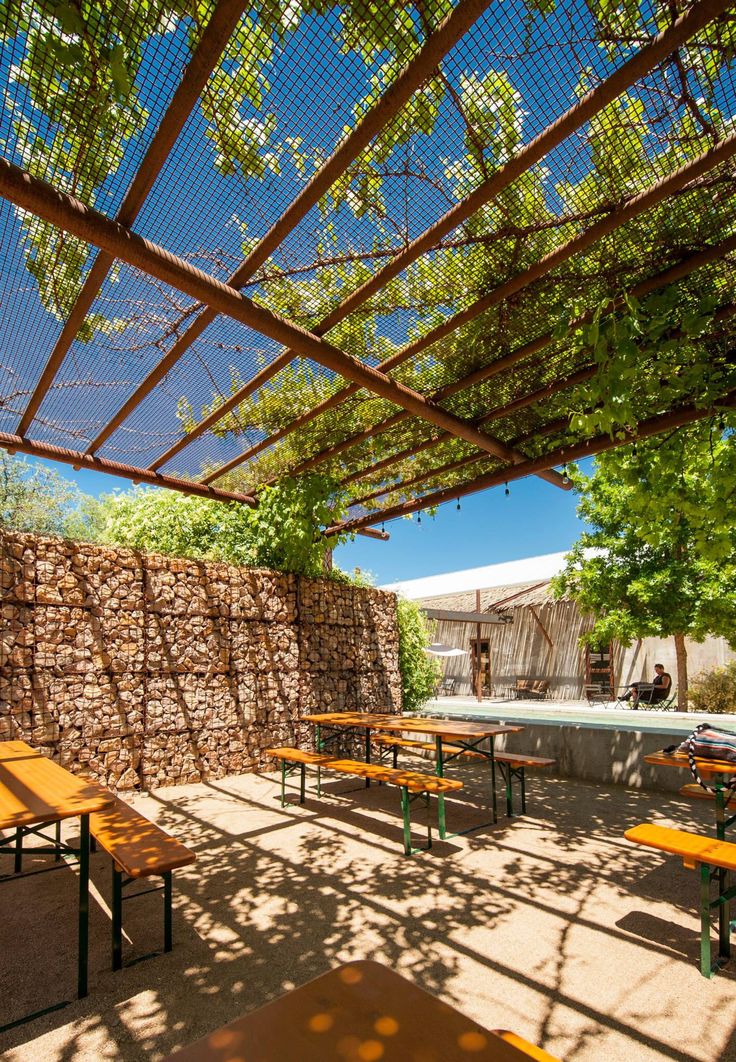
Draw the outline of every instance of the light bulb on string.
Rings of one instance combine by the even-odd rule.
[[[505,487],[505,495],[508,496],[510,495],[510,490],[508,484],[508,482],[506,482]]]
[[[458,497],[457,501],[456,510],[460,512],[461,508],[460,500]]]
[[[417,523],[419,525],[421,525],[421,514],[418,514]]]

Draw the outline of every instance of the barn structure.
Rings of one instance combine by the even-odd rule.
[[[645,638],[625,647],[617,643],[593,648],[580,645],[580,638],[593,626],[590,618],[581,614],[574,600],[553,598],[550,579],[563,568],[565,553],[551,554],[396,583],[386,587],[422,604],[433,623],[436,641],[465,650],[466,654],[444,658],[445,692],[486,697],[515,696],[519,682],[548,683],[546,696],[555,700],[582,699],[588,687],[597,686],[608,693],[639,679],[651,680],[655,662],[662,662],[676,683],[676,663],[673,639]],[[703,643],[687,642],[689,675],[721,666],[735,655],[723,638],[707,638]],[[476,620],[477,615],[487,616],[488,620]]]

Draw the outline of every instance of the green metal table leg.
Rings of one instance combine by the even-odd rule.
[[[398,746],[394,746],[393,749],[393,761],[392,759],[393,768],[396,769],[398,768]]]
[[[57,820],[55,827],[55,839],[56,843],[55,862],[61,862],[61,820]]]
[[[315,737],[316,751],[319,753],[323,751],[321,735],[321,726],[317,723],[315,730]],[[319,765],[317,767],[317,795],[319,799],[321,796],[321,769]]]
[[[300,805],[305,803],[306,775],[306,765],[301,763],[300,768]]]
[[[80,816],[79,888],[78,962],[78,998],[85,998],[88,993],[88,943],[89,921],[89,861],[90,847],[89,814]]]
[[[717,781],[715,787],[716,830],[717,838],[721,840],[725,840],[725,788]]]
[[[282,759],[281,764],[281,807],[284,808],[285,806],[286,771],[286,761]]]
[[[404,849],[405,855],[412,855],[411,840],[410,809],[409,793],[407,786],[401,786],[401,801],[403,821],[403,827]]]
[[[525,770],[523,765],[520,770],[521,799],[522,814],[525,815],[526,813],[526,798],[525,775]]]
[[[366,728],[365,735],[365,764],[371,764],[371,750],[370,741],[371,735],[370,728]],[[370,788],[370,778],[365,778],[365,787]]]
[[[16,830],[15,843],[14,868],[14,873],[20,873],[22,870],[22,851],[23,833],[22,828],[18,827]]]
[[[494,736],[490,734],[489,741],[491,768],[492,807],[493,819],[494,824],[498,822],[497,813],[496,775],[496,770],[494,746]]]
[[[173,944],[172,914],[173,900],[172,871],[168,871],[163,874],[164,884],[164,949],[167,953],[172,950]]]
[[[113,860],[112,865],[112,921],[111,925],[112,939],[112,967],[113,971],[122,969],[122,872],[118,870]]]
[[[730,920],[729,916],[730,908],[730,901],[723,898],[728,890],[728,871],[723,871],[722,878],[719,875],[719,894],[721,898],[719,905],[719,959],[725,961],[729,959],[731,954],[730,939]]]
[[[438,835],[441,840],[446,839],[446,817],[444,793],[437,793],[438,817]],[[443,759],[442,737],[438,734],[435,739],[436,755],[436,776],[443,777],[444,768]]]
[[[502,776],[505,782],[506,809],[507,817],[513,817],[512,770],[510,765],[505,766],[507,767],[501,769]]]

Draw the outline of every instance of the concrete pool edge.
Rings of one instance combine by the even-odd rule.
[[[535,706],[516,708],[509,702],[476,705],[482,712],[447,711],[447,702],[433,701],[418,714],[508,724],[517,723],[524,728],[521,732],[496,738],[497,746],[510,751],[552,757],[557,761],[553,772],[557,777],[677,793],[683,784],[693,781],[689,770],[663,766],[652,766],[644,762],[644,756],[680,742],[703,720],[736,732],[736,717],[668,712],[666,721],[661,718],[664,713],[616,711],[618,718],[603,723],[585,716],[603,713],[588,713],[585,708],[560,707],[560,719],[551,718]]]

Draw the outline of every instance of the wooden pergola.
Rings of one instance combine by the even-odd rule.
[[[473,241],[512,238],[484,217],[542,167],[570,166],[589,129],[624,98],[659,107],[657,122],[693,108],[687,71],[679,103],[663,91],[684,58],[720,49],[732,29],[736,4],[708,0],[677,8],[655,33],[643,24],[638,39],[613,46],[584,93],[567,92],[567,105],[496,165],[481,159],[482,178],[460,195],[438,164],[422,176],[434,191],[416,202],[416,218],[380,217],[398,235],[382,244],[363,218],[341,206],[321,230],[319,216],[342,183],[365,178],[360,167],[382,140],[387,183],[397,156],[408,159],[413,143],[396,135],[397,122],[431,85],[442,83],[470,147],[484,125],[457,102],[458,87],[485,49],[499,48],[504,16],[485,0],[460,0],[434,23],[422,22],[415,48],[386,74],[382,89],[365,102],[362,84],[340,83],[338,103],[362,111],[349,130],[332,130],[330,145],[290,199],[285,192],[297,179],[272,175],[270,184],[241,181],[242,210],[259,217],[243,257],[228,273],[209,229],[192,242],[197,212],[170,195],[177,180],[187,183],[185,146],[200,136],[202,101],[230,59],[229,47],[253,15],[240,0],[219,0],[187,59],[181,39],[165,46],[170,67],[184,66],[178,83],[158,84],[153,67],[137,74],[142,88],[158,100],[158,115],[129,154],[136,164],[113,212],[76,193],[68,172],[25,162],[19,123],[0,162],[0,195],[5,201],[5,293],[15,292],[14,312],[5,320],[5,377],[0,376],[0,447],[206,497],[256,506],[260,490],[284,477],[324,471],[349,492],[348,516],[327,531],[375,532],[384,522],[531,474],[567,490],[561,465],[680,427],[735,406],[736,390],[726,390],[715,402],[683,401],[673,408],[646,410],[635,432],[576,437],[563,410],[599,370],[591,351],[569,357],[552,321],[538,320],[531,298],[572,307],[569,329],[580,328],[602,312],[564,271],[600,255],[597,296],[607,292],[604,313],[616,314],[625,296],[638,299],[711,271],[722,294],[704,342],[729,351],[736,303],[729,292],[736,236],[706,230],[708,204],[736,202],[736,134],[711,128],[665,160],[643,145],[641,165],[627,195],[605,199],[574,218],[562,209],[542,227],[559,226],[564,238],[537,258],[528,248],[541,229],[525,218],[507,215],[522,264],[504,263],[504,275],[468,282]],[[293,317],[275,308],[270,293],[287,272],[307,220],[324,243],[329,228],[331,258],[350,257],[364,239],[363,278],[349,290],[339,283],[328,312],[321,317],[297,302]],[[32,216],[66,240],[82,241],[84,266],[64,316],[41,309],[30,279],[21,297],[18,278],[33,272],[18,226]],[[133,324],[110,311],[104,328],[98,323],[122,268],[131,294],[154,290],[175,309],[156,329],[146,308],[144,353],[114,344]],[[627,241],[665,203],[687,204],[693,224],[662,253],[636,260]],[[439,281],[464,289],[457,304],[420,308],[411,299],[412,272],[435,264]],[[382,299],[392,308],[384,337],[376,331],[360,356],[351,350],[351,331],[381,312]],[[475,339],[465,361],[446,362],[447,343],[460,344],[468,326],[489,321],[487,351]],[[299,69],[283,47],[284,112],[304,97]],[[208,173],[210,202],[235,199],[234,184]],[[295,415],[282,418],[267,405],[274,394],[294,398]],[[304,16],[304,38],[314,46],[331,28]],[[736,105],[726,61],[717,84],[719,98]],[[8,64],[28,41],[6,27]],[[96,350],[120,366],[118,379],[97,368]],[[318,263],[303,267],[331,283],[321,242]],[[306,383],[274,392],[275,385],[304,369]],[[537,67],[540,80],[555,73],[552,59]],[[288,201],[278,212],[265,202],[267,194]],[[314,121],[327,113],[325,100],[314,100]],[[44,3],[28,6],[53,19]]]

